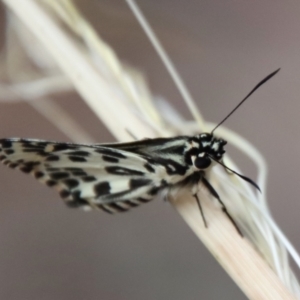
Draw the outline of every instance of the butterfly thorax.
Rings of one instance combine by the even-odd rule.
[[[225,153],[224,146],[227,142],[225,140],[216,138],[210,133],[204,133],[191,137],[189,141],[190,145],[189,149],[185,153],[186,162],[194,167],[196,171],[199,170],[207,170],[212,167],[214,162],[220,161]]]

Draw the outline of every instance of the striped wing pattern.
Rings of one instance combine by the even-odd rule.
[[[52,142],[40,140],[12,138],[0,140],[0,160],[6,165],[14,169],[19,169],[25,173],[30,173],[41,182],[56,189],[69,207],[98,208],[110,213],[125,211],[142,203],[150,201],[167,183],[165,179],[167,177],[166,170],[161,164],[155,163],[146,156],[119,149],[98,145],[84,145]]]

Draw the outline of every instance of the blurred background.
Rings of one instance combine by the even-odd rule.
[[[154,201],[128,213],[111,216],[103,213],[67,209],[54,191],[39,184],[29,177],[1,166],[0,171],[1,202],[0,217],[0,299],[8,300],[97,299],[113,300],[162,299],[247,299],[240,291],[171,206],[160,201]],[[201,1],[163,0],[159,1],[139,0],[139,4],[185,81],[207,121],[218,122],[264,77],[279,67],[283,68],[280,73],[258,91],[224,124],[250,141],[265,155],[269,168],[268,187],[267,191],[270,208],[275,219],[296,248],[300,249],[299,228],[300,154],[300,3],[275,1]],[[153,93],[165,97],[187,118],[191,117],[174,85],[146,37],[123,0],[86,0],[77,2],[81,10],[97,31],[115,50],[122,60],[139,69],[146,75]],[[63,141],[70,140],[31,107],[24,103],[0,104],[0,137],[27,137]],[[77,120],[99,143],[114,141],[113,137],[78,96],[70,93],[56,100],[74,116]],[[254,164],[230,146],[226,148],[245,175],[255,178]],[[4,34],[5,13],[1,6],[2,38]]]

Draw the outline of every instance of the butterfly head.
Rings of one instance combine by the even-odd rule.
[[[190,152],[193,165],[196,169],[203,170],[207,169],[211,167],[215,161],[220,161],[225,153],[224,147],[227,143],[226,141],[221,139],[215,138],[212,134],[208,133],[202,133],[192,138],[192,151]]]

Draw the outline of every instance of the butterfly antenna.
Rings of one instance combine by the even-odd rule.
[[[210,158],[216,162],[221,165],[226,169],[230,171],[238,176],[242,179],[246,181],[256,188],[260,193],[261,191],[261,190],[259,186],[251,179],[247,177],[242,175],[228,167],[219,161],[214,158],[210,155],[209,156]]]
[[[257,89],[270,79],[279,72],[280,68],[270,74],[258,83],[250,92],[233,110],[211,131],[211,134],[222,124],[240,107]]]

